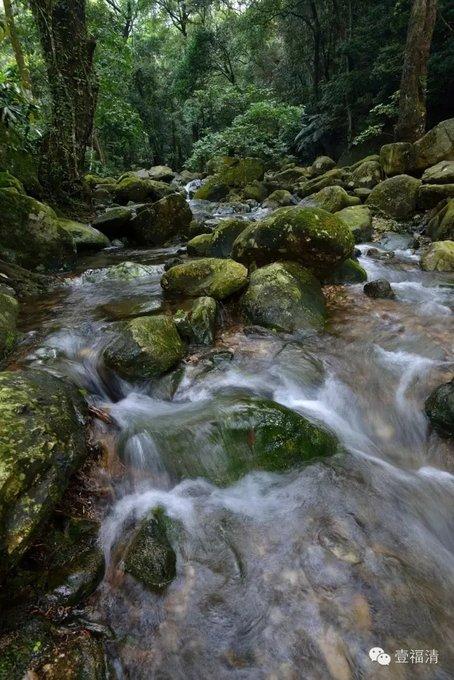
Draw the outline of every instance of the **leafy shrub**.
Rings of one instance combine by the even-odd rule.
[[[194,144],[192,155],[187,161],[186,166],[191,169],[201,170],[211,157],[219,155],[250,156],[260,158],[271,164],[281,158],[292,150],[296,135],[301,125],[302,108],[270,100],[253,103],[246,112],[235,117],[230,125],[222,131],[209,133],[200,140]]]

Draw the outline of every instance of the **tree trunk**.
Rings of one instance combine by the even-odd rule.
[[[93,67],[93,56],[96,43],[88,34],[86,25],[85,0],[29,0],[38,27],[41,45],[46,66],[51,100],[51,119],[49,131],[45,139],[40,174],[41,181],[48,191],[57,195],[78,193],[84,184],[82,180],[86,149],[90,142],[96,105],[98,86]]]
[[[19,37],[16,28],[14,18],[14,14],[12,9],[11,0],[3,0],[7,31],[15,57],[20,77],[22,88],[26,91],[31,91],[31,84],[29,72],[25,60]]]
[[[437,9],[437,0],[414,0],[409,21],[403,69],[400,89],[399,116],[395,131],[396,140],[413,142],[420,138],[425,132],[426,120],[426,86],[428,62]]]

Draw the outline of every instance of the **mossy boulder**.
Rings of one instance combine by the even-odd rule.
[[[322,189],[313,195],[309,196],[308,200],[315,202],[318,207],[329,212],[334,213],[339,211],[346,207],[359,205],[361,202],[359,198],[355,196],[350,196],[341,186],[330,186]]]
[[[297,193],[302,199],[317,192],[326,187],[335,186],[345,186],[349,176],[348,172],[344,169],[340,168],[335,168],[317,177],[300,183],[297,188]]]
[[[294,201],[292,195],[289,191],[282,189],[278,189],[273,191],[263,203],[263,207],[268,208],[275,209],[279,207],[284,207],[292,205]]]
[[[243,198],[247,200],[253,200],[260,204],[265,198],[268,194],[268,190],[263,182],[256,181],[245,186],[241,193]]]
[[[0,638],[0,680],[23,680],[37,675],[32,670],[48,659],[54,648],[53,626],[47,620],[28,617],[16,630],[5,632]]]
[[[233,162],[228,165],[225,165],[218,170],[218,176],[222,182],[230,187],[243,188],[257,181],[259,182],[263,179],[265,171],[265,164],[261,159],[248,157],[244,158],[235,158]]]
[[[145,316],[119,323],[115,325],[116,336],[108,343],[103,352],[103,359],[106,366],[113,370],[126,380],[144,380],[154,378],[164,373],[173,367],[183,358],[185,351],[185,346],[178,333],[176,326],[171,317],[164,315]]]
[[[371,240],[372,236],[372,214],[370,208],[367,206],[359,205],[345,208],[334,214],[345,223],[352,233],[356,244]]]
[[[350,179],[347,185],[352,188],[363,188],[372,189],[382,181],[382,169],[380,163],[376,160],[366,160],[359,164],[352,170]]]
[[[27,549],[55,505],[62,498],[71,475],[83,461],[87,452],[84,427],[85,404],[77,389],[69,383],[44,372],[33,370],[0,373],[0,409],[2,425],[0,435],[0,571],[5,571],[15,565]]]
[[[77,252],[88,250],[98,250],[107,247],[110,242],[106,235],[102,233],[95,228],[87,224],[83,224],[72,220],[59,218],[58,223],[64,230],[70,234],[76,246]]]
[[[454,437],[454,380],[451,381],[436,388],[427,399],[425,405],[425,411],[433,427],[441,436],[450,437]]]
[[[188,255],[197,256],[202,257],[211,256],[212,233],[203,233],[195,236],[187,242],[187,251]]]
[[[450,272],[454,271],[454,241],[446,240],[432,243],[428,250],[423,255],[421,259],[421,268],[428,271]]]
[[[210,297],[205,296],[196,299],[189,311],[180,310],[175,314],[174,319],[178,331],[183,339],[191,344],[210,346],[214,344],[217,319],[219,314],[219,306],[215,299]]]
[[[0,281],[4,280],[4,285],[13,290],[15,295],[20,299],[43,294],[49,290],[55,282],[53,277],[43,274],[32,272],[19,266],[0,259]],[[7,295],[12,293],[6,290]]]
[[[310,169],[303,167],[296,166],[284,169],[279,172],[275,173],[269,178],[272,185],[276,186],[276,185],[286,188],[284,189],[290,188],[299,183],[308,179],[310,174]]]
[[[207,178],[199,188],[195,192],[194,197],[195,199],[211,201],[218,201],[224,199],[229,194],[230,188],[225,182],[220,180],[219,176],[215,175]]]
[[[398,175],[403,175],[410,174],[415,170],[416,160],[414,146],[411,142],[397,142],[383,145],[380,150],[380,163],[386,176],[391,177]]]
[[[114,188],[114,195],[117,202],[121,204],[125,205],[129,202],[138,203],[156,201],[174,192],[168,184],[160,181],[149,179],[144,179],[131,175],[127,175],[122,177]]]
[[[337,166],[334,160],[327,156],[319,156],[313,163],[310,169],[310,173],[312,177],[317,177],[331,170]]]
[[[178,236],[186,235],[193,217],[187,202],[182,194],[173,193],[146,207],[140,209],[130,224],[130,234],[132,239],[140,245],[153,246],[163,245]]]
[[[58,269],[74,262],[76,251],[72,236],[60,226],[59,221],[54,211],[48,206],[11,188],[0,189],[0,249],[2,253],[2,258],[26,268],[33,269],[39,266],[47,270]]]
[[[253,324],[284,332],[301,332],[307,334],[322,330],[324,326],[326,314],[325,303],[320,283],[311,272],[294,262],[278,262],[257,269],[251,274],[249,286],[241,300],[241,306],[246,319]]]
[[[89,635],[83,629],[80,634],[69,636],[63,641],[56,636],[56,645],[54,650],[43,666],[43,673],[39,668],[37,677],[47,680],[89,680],[108,680],[108,673],[103,640]]]
[[[349,258],[344,262],[329,275],[325,278],[324,282],[332,284],[352,284],[361,283],[367,281],[367,271],[360,265],[358,261],[352,258]]]
[[[137,278],[156,277],[156,269],[155,267],[134,262],[125,261],[106,268],[87,270],[82,274],[81,279],[84,283],[97,283],[104,280],[115,280],[129,282]]]
[[[454,161],[442,161],[424,171],[422,178],[423,183],[434,184],[454,184]]]
[[[454,117],[440,122],[420,139],[414,143],[415,157],[415,170],[423,170],[436,164],[443,160],[454,160]]]
[[[176,577],[176,555],[169,540],[168,534],[171,527],[171,522],[159,507],[150,513],[143,521],[128,547],[124,561],[124,569],[147,588],[152,591],[161,591]]]
[[[166,292],[173,294],[181,294],[191,297],[208,296],[219,300],[223,300],[240,291],[246,286],[248,278],[247,269],[241,264],[230,259],[210,258],[203,258],[198,260],[174,266],[165,273],[161,280],[161,285]]]
[[[30,153],[24,152],[22,141],[12,125],[8,127],[0,123],[0,168],[9,171],[21,184],[27,193],[36,197],[40,196],[42,192],[42,188],[38,179],[38,157]]]
[[[296,206],[276,210],[272,215],[247,227],[235,241],[232,251],[232,258],[249,266],[253,263],[260,266],[279,260],[293,260],[313,271],[316,275],[328,272],[352,255],[354,242],[350,229],[339,218],[321,209],[315,208],[303,208]]]
[[[21,182],[7,171],[0,171],[0,189],[8,188],[15,189],[18,193],[25,194],[25,190]]]
[[[151,179],[164,182],[171,182],[175,176],[174,172],[169,166],[161,165],[153,166],[148,170],[148,175]]]
[[[338,442],[335,436],[322,425],[313,423],[296,412],[269,399],[241,394],[212,396],[208,401],[194,402],[174,412],[137,424],[141,431],[145,431],[156,443],[166,462],[166,467],[174,479],[203,477],[219,485],[229,485],[251,471],[258,470],[282,472],[320,457],[331,456],[338,451]]]
[[[100,214],[93,220],[92,225],[93,227],[112,239],[128,235],[129,226],[135,214],[132,208],[127,207],[120,206],[111,208]]]
[[[454,241],[454,199],[450,199],[441,206],[441,207],[429,221],[426,231],[429,237],[434,241],[449,240]]]
[[[422,184],[419,188],[417,199],[417,207],[421,210],[428,210],[436,207],[443,200],[454,198],[454,184]]]
[[[0,362],[7,356],[14,346],[17,336],[16,327],[16,323],[19,310],[19,305],[14,295],[10,289],[0,284]]]
[[[237,238],[248,225],[248,223],[243,220],[233,218],[229,218],[221,221],[217,227],[213,231],[212,236],[210,253],[213,257],[226,258],[231,258],[233,244]]]
[[[375,187],[367,199],[366,204],[383,215],[398,220],[405,220],[410,219],[415,212],[417,207],[418,192],[422,181],[407,175],[397,175],[397,176],[386,179]]]

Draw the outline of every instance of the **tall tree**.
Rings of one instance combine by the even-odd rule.
[[[7,31],[14,54],[18,69],[22,88],[27,91],[31,91],[31,83],[28,69],[16,27],[11,0],[3,0],[3,2]]]
[[[400,90],[399,109],[399,116],[395,131],[396,139],[400,141],[415,141],[424,134],[426,123],[426,91],[428,63],[433,32],[435,24],[437,9],[437,0],[413,0],[409,22]]]
[[[93,66],[93,59],[96,42],[88,33],[86,23],[86,0],[29,0],[39,32],[41,46],[45,62],[52,105],[50,127],[45,139],[40,174],[41,180],[48,190],[56,194],[73,194],[81,189],[86,148],[91,139],[98,88],[97,81]]]

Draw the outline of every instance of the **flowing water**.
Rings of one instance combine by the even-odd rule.
[[[94,612],[113,629],[115,637],[107,643],[112,678],[175,680],[265,680],[377,678],[431,678],[443,680],[454,677],[454,458],[447,442],[430,433],[422,405],[430,390],[453,375],[453,289],[446,275],[422,273],[412,252],[403,249],[387,262],[367,258],[364,245],[361,260],[371,279],[385,277],[393,283],[397,300],[369,300],[356,285],[329,291],[329,326],[322,336],[304,339],[245,331],[226,310],[215,352],[190,356],[181,372],[149,384],[131,385],[104,370],[99,353],[113,332],[112,319],[167,308],[159,284],[164,262],[175,255],[176,249],[106,251],[86,259],[60,292],[24,311],[22,328],[28,333],[20,361],[70,376],[88,392],[92,405],[109,412],[115,426],[109,428],[110,454],[105,475],[110,488],[100,535],[107,562],[106,576],[95,597]],[[251,472],[231,486],[216,486],[211,480],[223,469],[222,453],[210,444],[202,416],[223,408],[223,399],[247,394],[266,396],[334,430],[346,452],[284,474]],[[177,544],[177,577],[163,594],[151,594],[121,570],[122,549],[142,517],[159,505],[182,527]],[[105,268],[124,259],[148,264],[150,274],[130,282],[109,280]],[[186,428],[187,442],[183,456],[174,457],[169,436],[176,426]],[[370,660],[368,650],[380,646],[392,659],[387,667]],[[423,663],[415,663],[410,650],[423,650]]]

